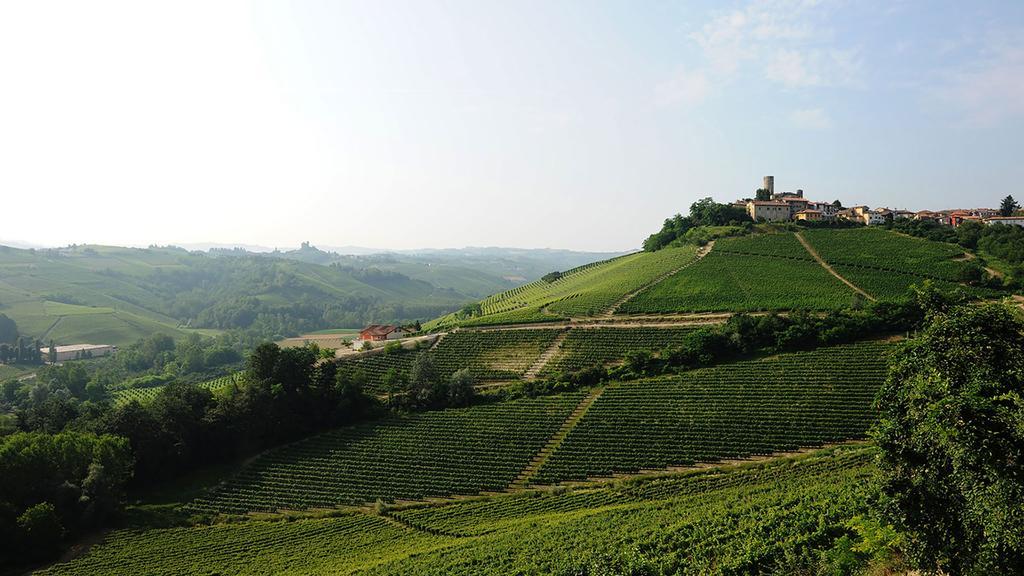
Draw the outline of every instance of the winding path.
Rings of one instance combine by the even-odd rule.
[[[606,318],[614,316],[618,309],[627,302],[642,292],[698,262],[711,251],[716,241],[712,240],[705,245],[699,248],[695,254],[694,258],[686,263],[659,276],[637,289],[626,294],[617,301],[605,312],[601,316]]]
[[[812,257],[827,271],[836,278],[845,284],[853,290],[874,303],[877,299],[845,278],[836,271],[822,258],[808,241],[804,238],[800,232],[796,232],[795,235],[798,240]]]

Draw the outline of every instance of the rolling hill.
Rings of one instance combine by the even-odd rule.
[[[876,309],[867,302],[903,300],[912,285],[928,280],[940,288],[958,288],[978,298],[1002,293],[961,282],[969,256],[957,247],[874,229],[788,231],[722,238],[705,247],[683,246],[626,255],[582,265],[491,296],[426,324],[438,336],[428,348],[387,350],[337,359],[340,374],[359,374],[369,394],[391,397],[384,381],[410,374],[420,354],[431,360],[440,379],[466,368],[478,384],[479,399],[470,406],[409,413],[401,411],[278,446],[238,464],[205,473],[193,484],[169,491],[175,513],[165,520],[166,504],[138,506],[139,525],[112,532],[80,557],[44,570],[42,574],[228,573],[429,574],[692,574],[811,573],[848,536],[876,497],[876,448],[866,439],[878,416],[875,398],[887,375],[888,355],[903,331],[875,326],[871,337],[844,335],[810,342],[802,332],[817,321],[858,322]],[[412,298],[418,281],[386,271],[379,278],[327,276],[348,268],[264,256],[246,257],[274,263],[314,286],[364,280],[376,289]],[[113,303],[68,304],[48,298],[40,310],[66,318],[119,314]],[[714,348],[732,344],[714,337],[755,339],[773,325],[769,342],[717,358]],[[253,296],[270,301],[292,297],[276,285]],[[231,393],[219,380],[202,385]],[[678,355],[678,364],[652,364]],[[703,350],[708,358],[686,358]]]
[[[157,332],[179,337],[193,330],[251,329],[267,338],[323,328],[358,327],[370,322],[396,322],[427,318],[458,308],[467,301],[526,280],[520,274],[540,276],[539,267],[554,263],[576,262],[592,256],[583,253],[517,251],[475,254],[466,262],[459,262],[460,253],[443,256],[374,256],[347,261],[341,256],[320,252],[308,246],[297,252],[271,255],[234,250],[215,250],[209,253],[191,252],[171,247],[141,249],[98,246],[77,246],[60,249],[20,249],[0,246],[0,311],[14,319],[24,335],[61,344],[87,341],[123,345]],[[314,252],[327,256],[324,263],[303,260]]]
[[[997,297],[1000,291],[962,284],[960,275],[970,259],[959,246],[915,238],[877,228],[807,230],[799,233],[785,231],[721,238],[698,252],[694,246],[669,247],[653,252],[642,252],[581,266],[552,279],[538,281],[482,299],[477,310],[447,315],[424,325],[428,329],[558,321],[616,316],[807,310],[824,311],[848,308],[859,294],[870,300],[894,300],[910,295],[910,286],[928,280],[945,289],[957,287],[976,297]]]

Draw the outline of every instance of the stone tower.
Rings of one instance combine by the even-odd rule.
[[[769,195],[774,195],[774,176],[763,176],[763,184],[762,188],[768,191]]]

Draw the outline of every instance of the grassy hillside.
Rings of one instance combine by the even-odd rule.
[[[831,310],[849,307],[855,291],[835,277],[820,264],[793,232],[781,232],[719,239],[708,257],[639,294],[619,308],[619,313],[734,312],[805,309]],[[929,280],[944,289],[959,288],[976,297],[998,296],[998,291],[961,284],[961,277],[968,258],[959,246],[909,237],[883,229],[865,227],[849,229],[816,229],[799,232],[820,258],[845,279],[876,299],[889,300],[908,296],[911,286]]]
[[[433,316],[462,304],[468,296],[393,272],[326,266],[263,256],[229,254],[216,256],[170,248],[135,249],[97,246],[80,246],[56,250],[22,250],[0,246],[0,310],[16,321],[22,334],[58,344],[84,342],[124,344],[157,332],[179,337],[192,328],[254,330],[266,336],[283,335],[305,330],[342,326],[358,326],[370,321],[399,321]]]
[[[642,252],[590,264],[566,271],[558,277],[540,280],[481,300],[479,313],[471,316],[448,315],[425,325],[427,329],[445,328],[460,325],[470,326],[509,323],[538,322],[599,315],[606,312],[624,296],[647,285],[660,277],[692,261],[696,255],[696,246],[663,249],[653,253]]]
[[[718,241],[710,253],[698,262],[642,292],[619,308],[621,314],[636,314],[691,312],[740,312],[770,310],[815,309],[822,310],[841,309],[849,306],[854,292],[818,264],[803,250],[803,258],[795,248],[803,249],[791,234],[770,234],[738,239],[723,239]],[[751,246],[751,253],[737,251],[745,246]]]
[[[765,572],[812,573],[821,553],[830,549],[839,538],[850,533],[847,522],[867,509],[875,473],[871,448],[849,447],[802,457],[626,481],[572,491],[527,493],[395,510],[381,515],[353,512],[289,521],[249,521],[217,525],[113,532],[79,558],[38,573],[51,575],[222,574],[395,574],[405,575],[478,574],[605,574],[634,573],[724,574]]]
[[[752,235],[718,238],[711,253],[695,263],[696,246],[682,246],[634,254],[582,266],[554,277],[493,295],[481,300],[477,311],[450,314],[424,325],[428,329],[553,321],[599,316],[613,310],[618,314],[648,314],[814,310],[835,310],[850,307],[856,292],[824,268],[793,232],[767,227]],[[977,297],[998,296],[998,291],[960,283],[968,256],[956,245],[914,238],[879,228],[846,229],[812,229],[800,233],[822,259],[847,280],[878,299],[897,299],[909,294],[910,286],[928,279],[942,288],[960,288]]]
[[[334,264],[355,269],[373,268],[402,274],[411,278],[425,281],[436,287],[450,289],[474,298],[480,298],[509,289],[538,278],[551,271],[568,269],[617,256],[617,254],[545,249],[475,248],[397,251],[359,255],[340,254],[305,244],[300,249],[272,254],[280,257],[325,265]]]

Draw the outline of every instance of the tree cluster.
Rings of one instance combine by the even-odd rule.
[[[128,439],[136,458],[135,479],[138,484],[151,483],[203,465],[245,455],[275,444],[295,440],[321,430],[351,423],[369,417],[375,410],[374,401],[364,395],[358,384],[336,369],[336,363],[322,360],[312,347],[284,348],[268,343],[258,347],[249,357],[243,384],[223,395],[214,396],[209,390],[185,384],[175,383],[164,387],[155,399],[145,404],[132,402],[109,411],[101,419],[100,427],[105,431]]]
[[[890,360],[890,375],[876,403],[882,415],[874,436],[881,450],[883,509],[884,517],[905,535],[905,550],[911,561],[923,569],[955,576],[965,574],[1024,574],[1024,433],[1024,322],[1019,311],[1007,305],[959,306],[937,303],[929,311],[929,322],[919,336],[900,347]]]
[[[110,517],[118,513],[122,504],[124,487],[132,472],[132,456],[126,440],[112,436],[67,431],[55,435],[40,433],[17,433],[0,439],[0,567],[31,561],[42,561],[53,557],[58,553],[65,538],[104,525]]]
[[[898,220],[891,225],[892,230],[935,241],[954,243],[970,250],[979,250],[985,254],[999,259],[1010,267],[1010,277],[1002,284],[1012,287],[1024,280],[1024,227],[1010,225],[996,224],[987,225],[980,222],[970,221],[964,222],[955,228],[926,220]],[[968,267],[978,269],[969,273],[975,281],[980,271],[980,263],[976,262]]]
[[[705,198],[692,204],[690,208],[689,215],[685,217],[679,214],[665,220],[660,231],[648,237],[643,244],[644,251],[655,251],[668,246],[681,244],[687,242],[687,233],[692,229],[708,226],[735,226],[750,222],[750,218],[744,209],[728,204],[718,204],[711,198]]]

